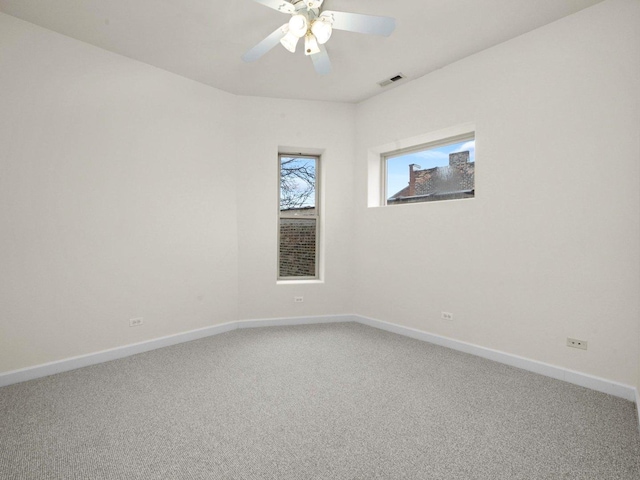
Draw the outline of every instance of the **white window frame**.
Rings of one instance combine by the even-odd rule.
[[[277,282],[300,281],[316,281],[320,279],[320,211],[320,180],[321,156],[314,154],[286,153],[278,153],[278,180],[277,184],[278,198],[277,258]],[[282,218],[287,218],[315,220],[315,276],[280,276],[280,237],[281,227],[280,222]],[[311,159],[315,160],[315,181],[314,190],[315,196],[314,200],[315,210],[315,214],[302,216],[288,213],[280,211],[280,193],[281,182],[280,182],[282,167],[281,163],[283,157],[290,158],[294,158]]]
[[[388,205],[388,174],[387,161],[393,158],[453,144],[476,139],[476,131],[469,131],[469,132],[435,140],[390,151],[384,152],[380,154],[380,176],[381,180],[380,196],[380,206],[393,206],[393,207],[418,203],[432,203],[428,201],[418,201]],[[475,178],[474,180],[474,191],[475,189]],[[437,201],[447,201],[446,199]]]

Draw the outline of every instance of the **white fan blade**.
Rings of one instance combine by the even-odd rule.
[[[259,3],[268,7],[279,11],[285,13],[293,14],[295,11],[294,5],[289,2],[285,0],[253,0],[258,3]]]
[[[323,15],[329,14],[333,20],[332,28],[337,29],[360,33],[388,36],[395,30],[395,19],[390,17],[375,16],[343,12],[324,10]]]
[[[318,74],[323,75],[329,74],[331,71],[331,63],[326,49],[323,45],[319,45],[320,53],[310,55],[312,61],[315,69]]]
[[[284,24],[243,55],[242,60],[246,62],[252,62],[258,59],[275,47],[286,34],[288,29],[288,24]]]

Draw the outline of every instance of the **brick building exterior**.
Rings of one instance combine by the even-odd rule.
[[[315,217],[315,207],[303,207],[299,209],[290,209],[282,212],[288,215],[297,215],[293,217],[286,216],[280,218],[279,271],[279,277],[316,277],[316,236],[317,221]]]
[[[414,170],[415,164],[409,165],[410,177],[408,186],[390,197],[386,203],[390,204],[420,202],[448,199],[469,198],[474,196],[475,162],[469,162],[469,151],[449,154],[449,166],[437,167],[421,170]]]

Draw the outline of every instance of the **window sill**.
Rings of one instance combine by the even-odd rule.
[[[316,279],[309,279],[305,280],[301,279],[302,280],[277,280],[276,283],[278,285],[290,285],[311,284],[324,284],[324,280]]]

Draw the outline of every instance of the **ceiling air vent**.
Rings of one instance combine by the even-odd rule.
[[[388,79],[382,81],[378,83],[381,87],[385,87],[391,84],[399,81],[405,78],[406,78],[402,73],[398,73],[398,74]]]

